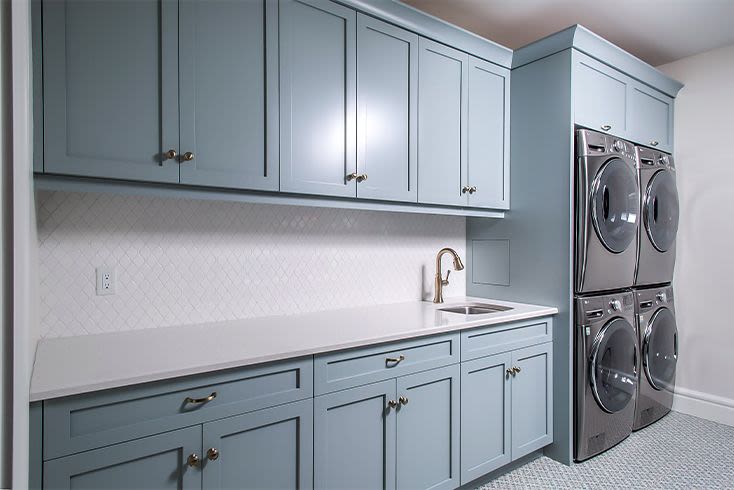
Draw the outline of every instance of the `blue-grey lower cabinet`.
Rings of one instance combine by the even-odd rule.
[[[203,424],[203,489],[274,489],[311,489],[313,481],[313,400],[309,399]]]
[[[459,365],[457,364],[316,397],[314,414],[314,465],[315,487],[319,489],[452,489],[459,486],[459,413]]]
[[[199,464],[188,465],[200,460],[202,430],[200,425],[114,445],[49,461],[44,464],[44,489],[86,489],[90,490],[135,489],[169,489],[190,490],[199,489],[203,486]]]
[[[552,442],[552,341],[512,351],[476,359],[461,364],[461,483],[465,484],[547,445]]]

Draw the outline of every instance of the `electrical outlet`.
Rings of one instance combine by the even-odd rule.
[[[116,272],[114,268],[98,267],[96,270],[96,295],[114,295],[116,291]]]

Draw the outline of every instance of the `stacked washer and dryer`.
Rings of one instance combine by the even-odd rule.
[[[678,201],[675,180],[675,167],[671,156],[653,149],[641,147],[613,136],[579,128],[576,133],[575,279],[574,317],[575,321],[574,418],[574,459],[583,461],[619,443],[634,431],[654,422],[669,412],[672,402],[678,348],[671,282],[675,260],[675,240],[678,222]]]

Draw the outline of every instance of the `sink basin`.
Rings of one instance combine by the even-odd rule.
[[[471,304],[463,304],[450,306],[438,309],[441,311],[466,315],[473,315],[494,313],[507,311],[514,309],[510,307],[492,304],[478,303],[473,303]]]

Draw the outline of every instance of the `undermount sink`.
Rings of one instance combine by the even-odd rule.
[[[473,315],[494,313],[508,311],[514,309],[511,307],[492,304],[476,303],[470,304],[463,304],[450,306],[438,309],[441,311],[466,315]]]

